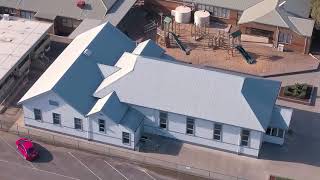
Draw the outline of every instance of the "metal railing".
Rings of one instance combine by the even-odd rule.
[[[34,128],[24,127],[17,124],[14,125],[9,128],[8,123],[4,120],[0,120],[0,130],[15,134],[42,142],[59,146],[75,149],[96,153],[104,155],[116,157],[132,161],[139,164],[144,165],[148,165],[155,166],[166,169],[175,171],[178,173],[184,173],[188,174],[202,177],[217,180],[248,180],[243,178],[222,173],[207,170],[183,164],[168,161],[155,158],[139,152],[111,146],[104,144],[77,138],[69,137],[66,135],[59,135],[49,132],[42,130],[38,130]]]

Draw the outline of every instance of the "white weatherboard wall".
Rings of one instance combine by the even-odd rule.
[[[209,121],[200,119],[195,119],[195,135],[186,135],[186,116],[172,113],[168,113],[168,130],[159,128],[159,111],[154,109],[146,108],[138,106],[131,106],[133,107],[145,115],[144,126],[144,132],[154,134],[160,135],[192,143],[220,149],[237,153],[239,153],[257,157],[261,146],[262,136],[263,132],[253,131],[251,129],[250,134],[249,147],[240,147],[240,138],[241,128],[239,127],[223,124],[222,131],[222,141],[217,141],[213,139],[213,132],[214,122]]]
[[[88,122],[85,117],[78,112],[73,108],[67,104],[64,100],[54,93],[55,92],[49,91],[51,92],[46,93],[34,98],[30,99],[23,103],[23,107],[25,124],[42,128],[67,134],[84,138],[87,138],[87,132]],[[82,119],[83,127],[83,131],[74,129],[74,118],[78,118]],[[54,125],[53,120],[52,113],[56,113],[61,114],[61,125]],[[36,121],[34,115],[34,108],[41,110],[42,114],[42,121]],[[52,100],[58,102],[59,106],[54,106],[49,104],[49,100]]]
[[[115,145],[131,149],[134,149],[136,143],[135,142],[135,134],[129,129],[128,129],[120,124],[117,123],[110,119],[102,113],[97,113],[90,116],[89,117],[90,126],[89,135],[89,139],[93,139],[92,140],[101,142]],[[123,144],[122,141],[122,132],[127,132],[130,134],[130,138],[131,142],[130,145]],[[105,132],[99,132],[99,119],[105,120]]]

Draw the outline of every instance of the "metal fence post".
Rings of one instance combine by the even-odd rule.
[[[19,136],[20,134],[19,133],[18,124],[16,125],[17,133]]]

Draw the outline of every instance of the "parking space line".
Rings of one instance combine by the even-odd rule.
[[[105,160],[103,161],[107,164],[119,174],[124,178],[127,180],[129,180],[126,176],[119,171],[109,163]]]
[[[20,153],[20,152],[17,151],[16,148],[15,148],[11,145],[5,140],[0,136],[0,139],[7,145],[9,145],[7,146],[13,150],[13,151],[17,153],[20,158],[25,161],[30,165],[32,165],[30,166],[34,169],[37,169],[32,163],[24,159]]]
[[[146,169],[142,168],[141,170],[139,167],[139,170],[143,172],[149,177],[153,180],[157,180],[155,178],[148,173]]]
[[[63,177],[75,180],[80,180],[80,179],[69,176],[64,175],[53,172],[48,171],[39,169],[37,168],[32,168],[28,166],[23,165],[16,163],[11,162],[4,160],[0,160],[0,162],[3,162],[11,165],[18,166],[29,169],[36,171],[44,172],[49,174],[53,174],[54,175]]]
[[[100,180],[102,180],[102,178],[101,178],[97,175],[87,166],[78,158],[74,156],[71,152],[68,152],[68,154],[78,161],[80,164],[88,170],[96,177]]]

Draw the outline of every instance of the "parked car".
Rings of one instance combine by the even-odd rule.
[[[38,156],[39,154],[34,147],[32,140],[25,138],[21,138],[16,141],[16,145],[17,149],[26,160],[31,161],[35,160]]]

